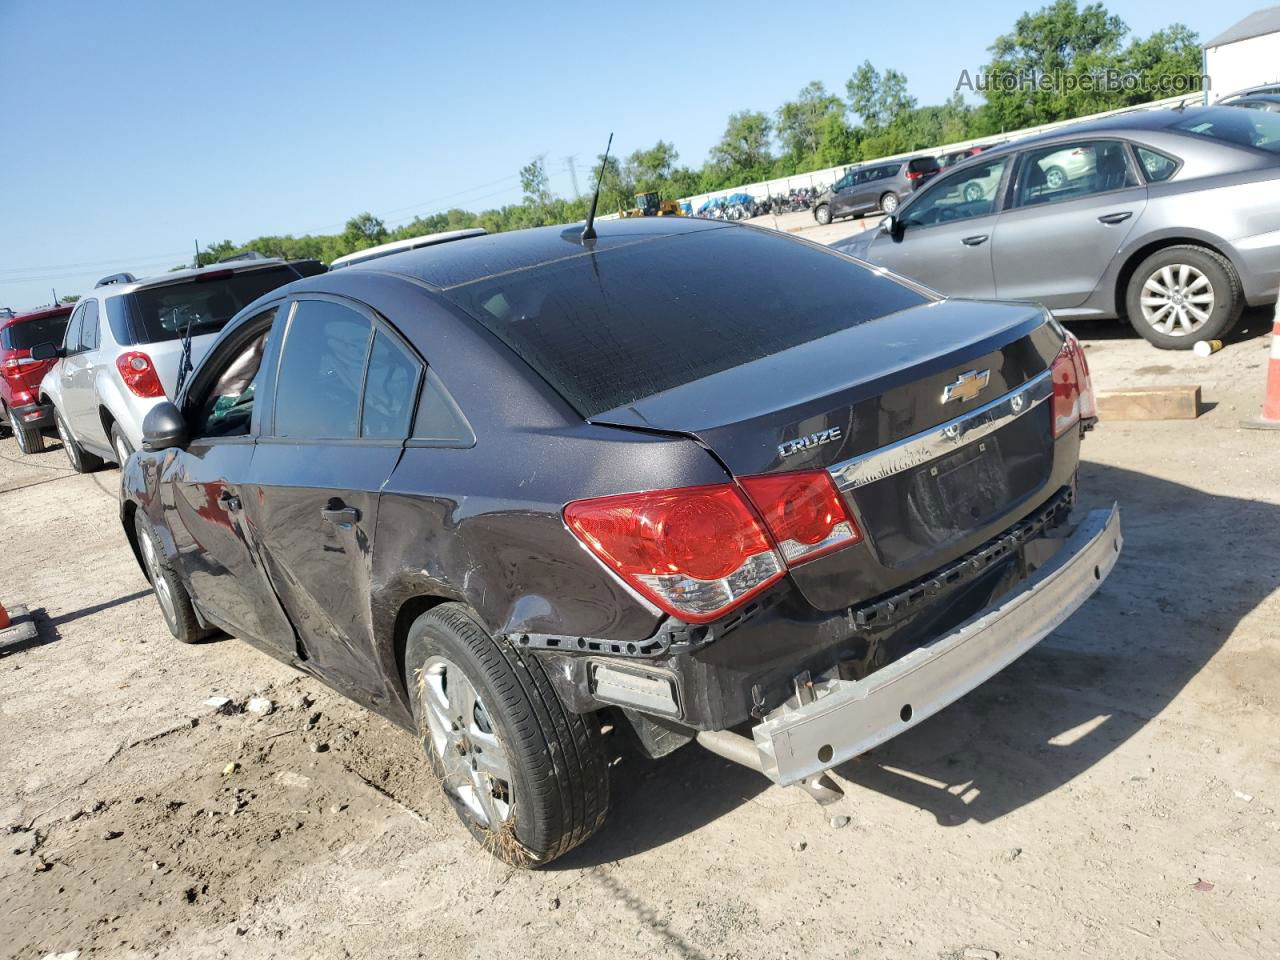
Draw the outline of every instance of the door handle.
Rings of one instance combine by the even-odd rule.
[[[221,509],[228,512],[233,512],[240,511],[243,506],[239,497],[227,491],[223,491],[218,498],[218,504]]]
[[[1106,214],[1098,217],[1099,222],[1109,225],[1117,224],[1129,219],[1132,215],[1132,211],[1121,211],[1114,213]]]
[[[360,520],[360,511],[353,507],[341,505],[341,501],[331,501],[330,505],[320,510],[321,517],[327,522],[337,525],[353,525]]]
[[[961,241],[968,246],[976,246],[980,245],[989,239],[989,235],[976,235],[972,236],[966,237]]]

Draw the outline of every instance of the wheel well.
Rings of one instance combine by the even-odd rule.
[[[1148,257],[1162,249],[1175,246],[1190,246],[1199,247],[1213,252],[1224,258],[1235,269],[1228,254],[1217,246],[1199,239],[1174,237],[1152,242],[1138,249],[1128,258],[1117,276],[1115,292],[1116,314],[1122,318],[1127,318],[1127,287],[1139,264]]]
[[[111,443],[111,429],[115,422],[115,419],[109,410],[104,405],[99,405],[98,411],[105,435],[109,443]]]
[[[406,698],[406,705],[410,702],[412,695],[405,662],[408,634],[412,625],[419,617],[433,608],[453,598],[435,595],[420,595],[408,599],[402,604],[397,613],[393,629],[393,638],[397,675],[402,691]]]
[[[137,509],[137,503],[131,500],[126,500],[122,509],[122,521],[125,534],[138,564],[146,577],[150,579],[141,555],[140,547],[137,540],[137,534],[135,522],[135,517]]]

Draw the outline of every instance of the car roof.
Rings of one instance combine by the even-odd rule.
[[[348,266],[340,272],[349,275],[358,271],[371,271],[405,276],[439,289],[446,289],[500,274],[661,238],[734,226],[726,222],[684,217],[638,217],[596,222],[597,238],[593,241],[582,241],[582,224],[550,226],[477,236],[403,252]]]
[[[398,240],[367,248],[336,258],[330,264],[330,269],[335,269],[399,252],[470,237],[484,235],[488,232],[482,228],[470,228],[451,231],[447,231]]]
[[[956,166],[956,170],[971,163],[987,162],[994,158],[1037,145],[1071,141],[1096,133],[1119,137],[1154,132],[1160,132],[1176,136],[1193,137],[1194,135],[1172,128],[1173,124],[1224,110],[1237,110],[1241,108],[1226,106],[1211,106],[1181,109],[1141,110],[1072,124],[1047,132],[1008,142],[985,150]],[[1215,141],[1224,146],[1233,146],[1226,141]]]
[[[301,261],[266,257],[240,260],[232,260],[198,268],[188,268],[154,276],[114,282],[104,284],[100,281],[86,296],[111,297],[146,289],[169,285],[214,273],[240,273],[276,267]],[[114,276],[130,276],[118,274]]]
[[[1221,105],[1231,105],[1245,101],[1252,101],[1272,103],[1280,103],[1280,94],[1272,93],[1244,93],[1224,99],[1218,103]]]
[[[0,329],[51,316],[64,315],[70,315],[76,304],[62,304],[60,305],[51,305],[20,313],[16,313],[11,317],[0,317]]]

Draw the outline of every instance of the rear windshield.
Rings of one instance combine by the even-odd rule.
[[[12,350],[30,350],[33,346],[47,342],[61,345],[70,314],[63,314],[44,317],[10,325],[0,332],[0,347]]]
[[[1178,130],[1242,146],[1259,148],[1274,153],[1280,153],[1280,114],[1234,107],[1219,107],[1200,111],[1171,125],[1172,129]]]
[[[818,247],[748,228],[722,228],[646,241],[456,286],[448,294],[524,359],[585,418],[927,301],[923,294]]]
[[[195,279],[181,283],[136,291],[131,296],[135,321],[141,326],[142,342],[155,342],[178,339],[184,335],[189,322],[193,336],[219,331],[240,309],[259,297],[298,278],[298,274],[286,265],[237,273],[230,276],[205,280]]]
[[[910,161],[908,165],[908,169],[913,172],[935,172],[940,168],[936,158],[930,157],[926,158],[917,158]]]

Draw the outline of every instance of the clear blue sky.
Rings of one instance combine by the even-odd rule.
[[[685,164],[700,165],[732,110],[772,110],[814,78],[842,95],[846,78],[862,60],[903,70],[921,104],[942,102],[953,90],[961,68],[978,69],[992,40],[1045,0],[1014,3],[710,2],[585,3],[473,2],[430,3],[136,0],[0,0],[0,120],[0,305],[25,308],[83,290],[109,272],[156,273],[190,259],[193,244],[276,233],[335,232],[348,217],[367,209],[392,223],[454,205],[477,209],[519,200],[518,168],[544,154],[555,191],[572,192],[563,157],[577,155],[580,183],[611,129],[619,153],[673,139]],[[1181,20],[1206,39],[1270,0],[1224,0],[1220,2],[1109,0],[1106,5],[1140,35]]]

